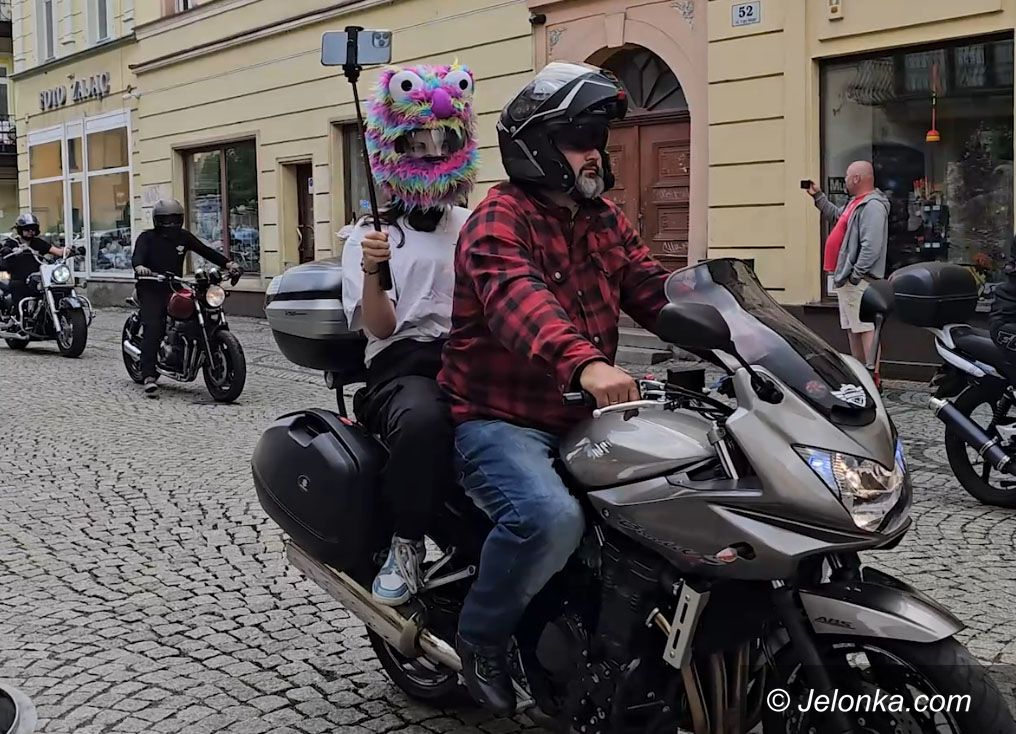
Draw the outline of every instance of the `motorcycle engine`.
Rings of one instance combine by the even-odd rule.
[[[622,537],[610,537],[601,547],[599,614],[566,605],[565,613],[545,627],[536,650],[537,661],[546,677],[528,676],[533,693],[542,710],[584,734],[614,731],[617,725],[632,726],[647,732],[650,723],[667,714],[665,688],[669,673],[661,669],[663,640],[659,630],[647,627],[646,622],[661,595],[661,577],[665,576],[666,564],[657,556]]]

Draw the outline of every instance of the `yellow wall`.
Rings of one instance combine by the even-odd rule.
[[[296,238],[280,235],[280,222],[291,222],[285,163],[308,160],[314,164],[316,240],[319,258],[334,252],[336,232],[344,225],[343,160],[334,125],[355,119],[350,90],[339,69],[320,66],[321,33],[353,24],[393,29],[394,63],[448,63],[457,58],[472,69],[477,79],[476,103],[482,159],[478,197],[503,176],[496,145],[495,120],[505,100],[522,87],[532,74],[532,36],[525,3],[490,0],[405,0],[395,3],[366,0],[340,12],[331,9],[298,21],[285,20],[321,8],[319,0],[242,0],[233,3],[213,2],[173,17],[146,16],[138,3],[138,61],[135,67],[141,97],[137,114],[139,162],[136,196],[163,190],[184,198],[183,152],[190,148],[243,138],[255,138],[258,148],[262,275],[271,276],[298,261]],[[364,72],[360,87],[361,98],[369,96],[377,70]],[[244,31],[249,35],[233,41],[223,38]]]
[[[133,60],[136,47],[132,45],[120,45],[98,54],[71,58],[57,65],[30,70],[16,76],[13,83],[18,137],[18,157],[19,185],[22,204],[27,207],[29,174],[28,165],[28,133],[53,127],[61,124],[116,111],[133,110],[138,102],[126,92],[137,84],[129,67]],[[40,92],[62,86],[66,87],[75,79],[85,79],[104,72],[111,74],[110,93],[103,99],[93,99],[78,103],[68,100],[67,104],[54,110],[42,111],[40,104]],[[137,114],[131,116],[135,149],[132,153],[135,177],[139,168],[136,157],[137,129]]]
[[[759,278],[786,304],[815,302],[821,298],[820,263],[820,221],[810,199],[799,188],[802,178],[820,179],[819,63],[821,59],[1013,30],[1016,19],[1016,0],[922,0],[918,3],[889,0],[841,0],[842,18],[830,20],[827,0],[761,0],[762,23],[736,28],[731,23],[732,0],[708,0],[710,152],[709,255],[754,258]]]
[[[55,2],[56,12],[54,35],[54,48],[56,60],[82,52],[98,44],[94,0],[63,0]],[[39,66],[44,60],[39,57],[38,29],[39,23],[37,0],[13,0],[13,26],[14,48],[18,72]],[[111,13],[109,41],[128,36],[134,28],[135,3],[141,6],[155,5],[158,0],[108,0]]]

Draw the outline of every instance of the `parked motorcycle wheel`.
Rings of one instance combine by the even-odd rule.
[[[945,447],[949,463],[958,481],[969,494],[984,504],[1016,509],[1016,477],[999,472],[988,462],[977,456],[975,451],[947,424],[945,435]],[[1000,392],[981,385],[972,385],[956,398],[954,405],[962,414],[980,424],[984,422],[972,416],[980,407],[983,414],[993,416],[1001,396]],[[997,437],[997,433],[987,425],[980,425],[990,436]],[[992,484],[992,473],[996,478]]]
[[[59,316],[62,333],[57,336],[57,346],[62,356],[69,358],[77,358],[82,354],[87,344],[88,330],[87,317],[82,309],[74,309],[60,312]]]
[[[206,362],[203,368],[204,381],[211,396],[217,402],[227,403],[236,400],[242,392],[245,385],[246,373],[246,365],[244,353],[238,339],[229,331],[217,331],[209,338],[212,355],[212,362]]]
[[[823,641],[828,645],[826,658],[831,659],[833,655],[840,664],[830,669],[834,686],[840,694],[861,695],[868,693],[874,701],[876,690],[882,690],[890,698],[897,694],[903,697],[905,712],[897,713],[890,702],[885,705],[894,711],[852,712],[857,730],[870,734],[896,734],[902,731],[929,734],[947,731],[957,734],[1016,734],[1016,724],[997,686],[986,669],[956,640],[949,638],[933,643],[920,643],[892,640],[842,637]],[[821,721],[813,721],[816,711],[802,712],[792,702],[785,712],[776,713],[768,706],[763,707],[763,734],[802,734],[821,730]],[[788,652],[777,656],[776,665],[779,672],[770,688],[769,700],[773,702],[772,691],[778,689],[788,692],[792,701],[806,702],[810,690],[798,674],[799,666],[787,667],[781,660]],[[969,696],[965,699],[957,699],[942,713],[918,712],[914,704],[914,694],[925,694],[924,707],[944,708],[935,697]],[[867,662],[868,668],[852,666]]]
[[[5,338],[5,342],[10,349],[18,351],[24,350],[28,347],[29,341],[28,339]]]
[[[140,362],[135,360],[122,349],[122,356],[124,364],[128,374],[135,383],[139,384],[143,383],[143,377]],[[139,320],[137,314],[132,314],[125,323],[122,331],[121,342],[134,339],[137,332]]]
[[[373,650],[385,671],[398,688],[412,698],[438,708],[450,708],[459,706],[469,701],[468,695],[460,685],[457,673],[423,658],[408,658],[402,655],[372,631],[368,630],[368,634]]]

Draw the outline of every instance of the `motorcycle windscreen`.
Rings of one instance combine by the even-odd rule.
[[[778,304],[765,289],[744,262],[733,259],[718,259],[704,262],[672,273],[665,286],[666,295],[671,302],[691,302],[711,305],[719,311],[728,324],[735,347],[747,363],[765,368],[816,408],[820,413],[833,422],[857,425],[869,424],[875,417],[875,402],[835,350]]]

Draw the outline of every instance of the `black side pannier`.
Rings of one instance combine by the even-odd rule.
[[[302,548],[315,558],[345,572],[360,566],[386,542],[390,530],[379,521],[380,496],[379,491],[380,476],[388,455],[381,444],[362,427],[326,410],[310,409],[284,415],[271,424],[259,440],[252,457],[252,472],[259,501],[269,516]]]

